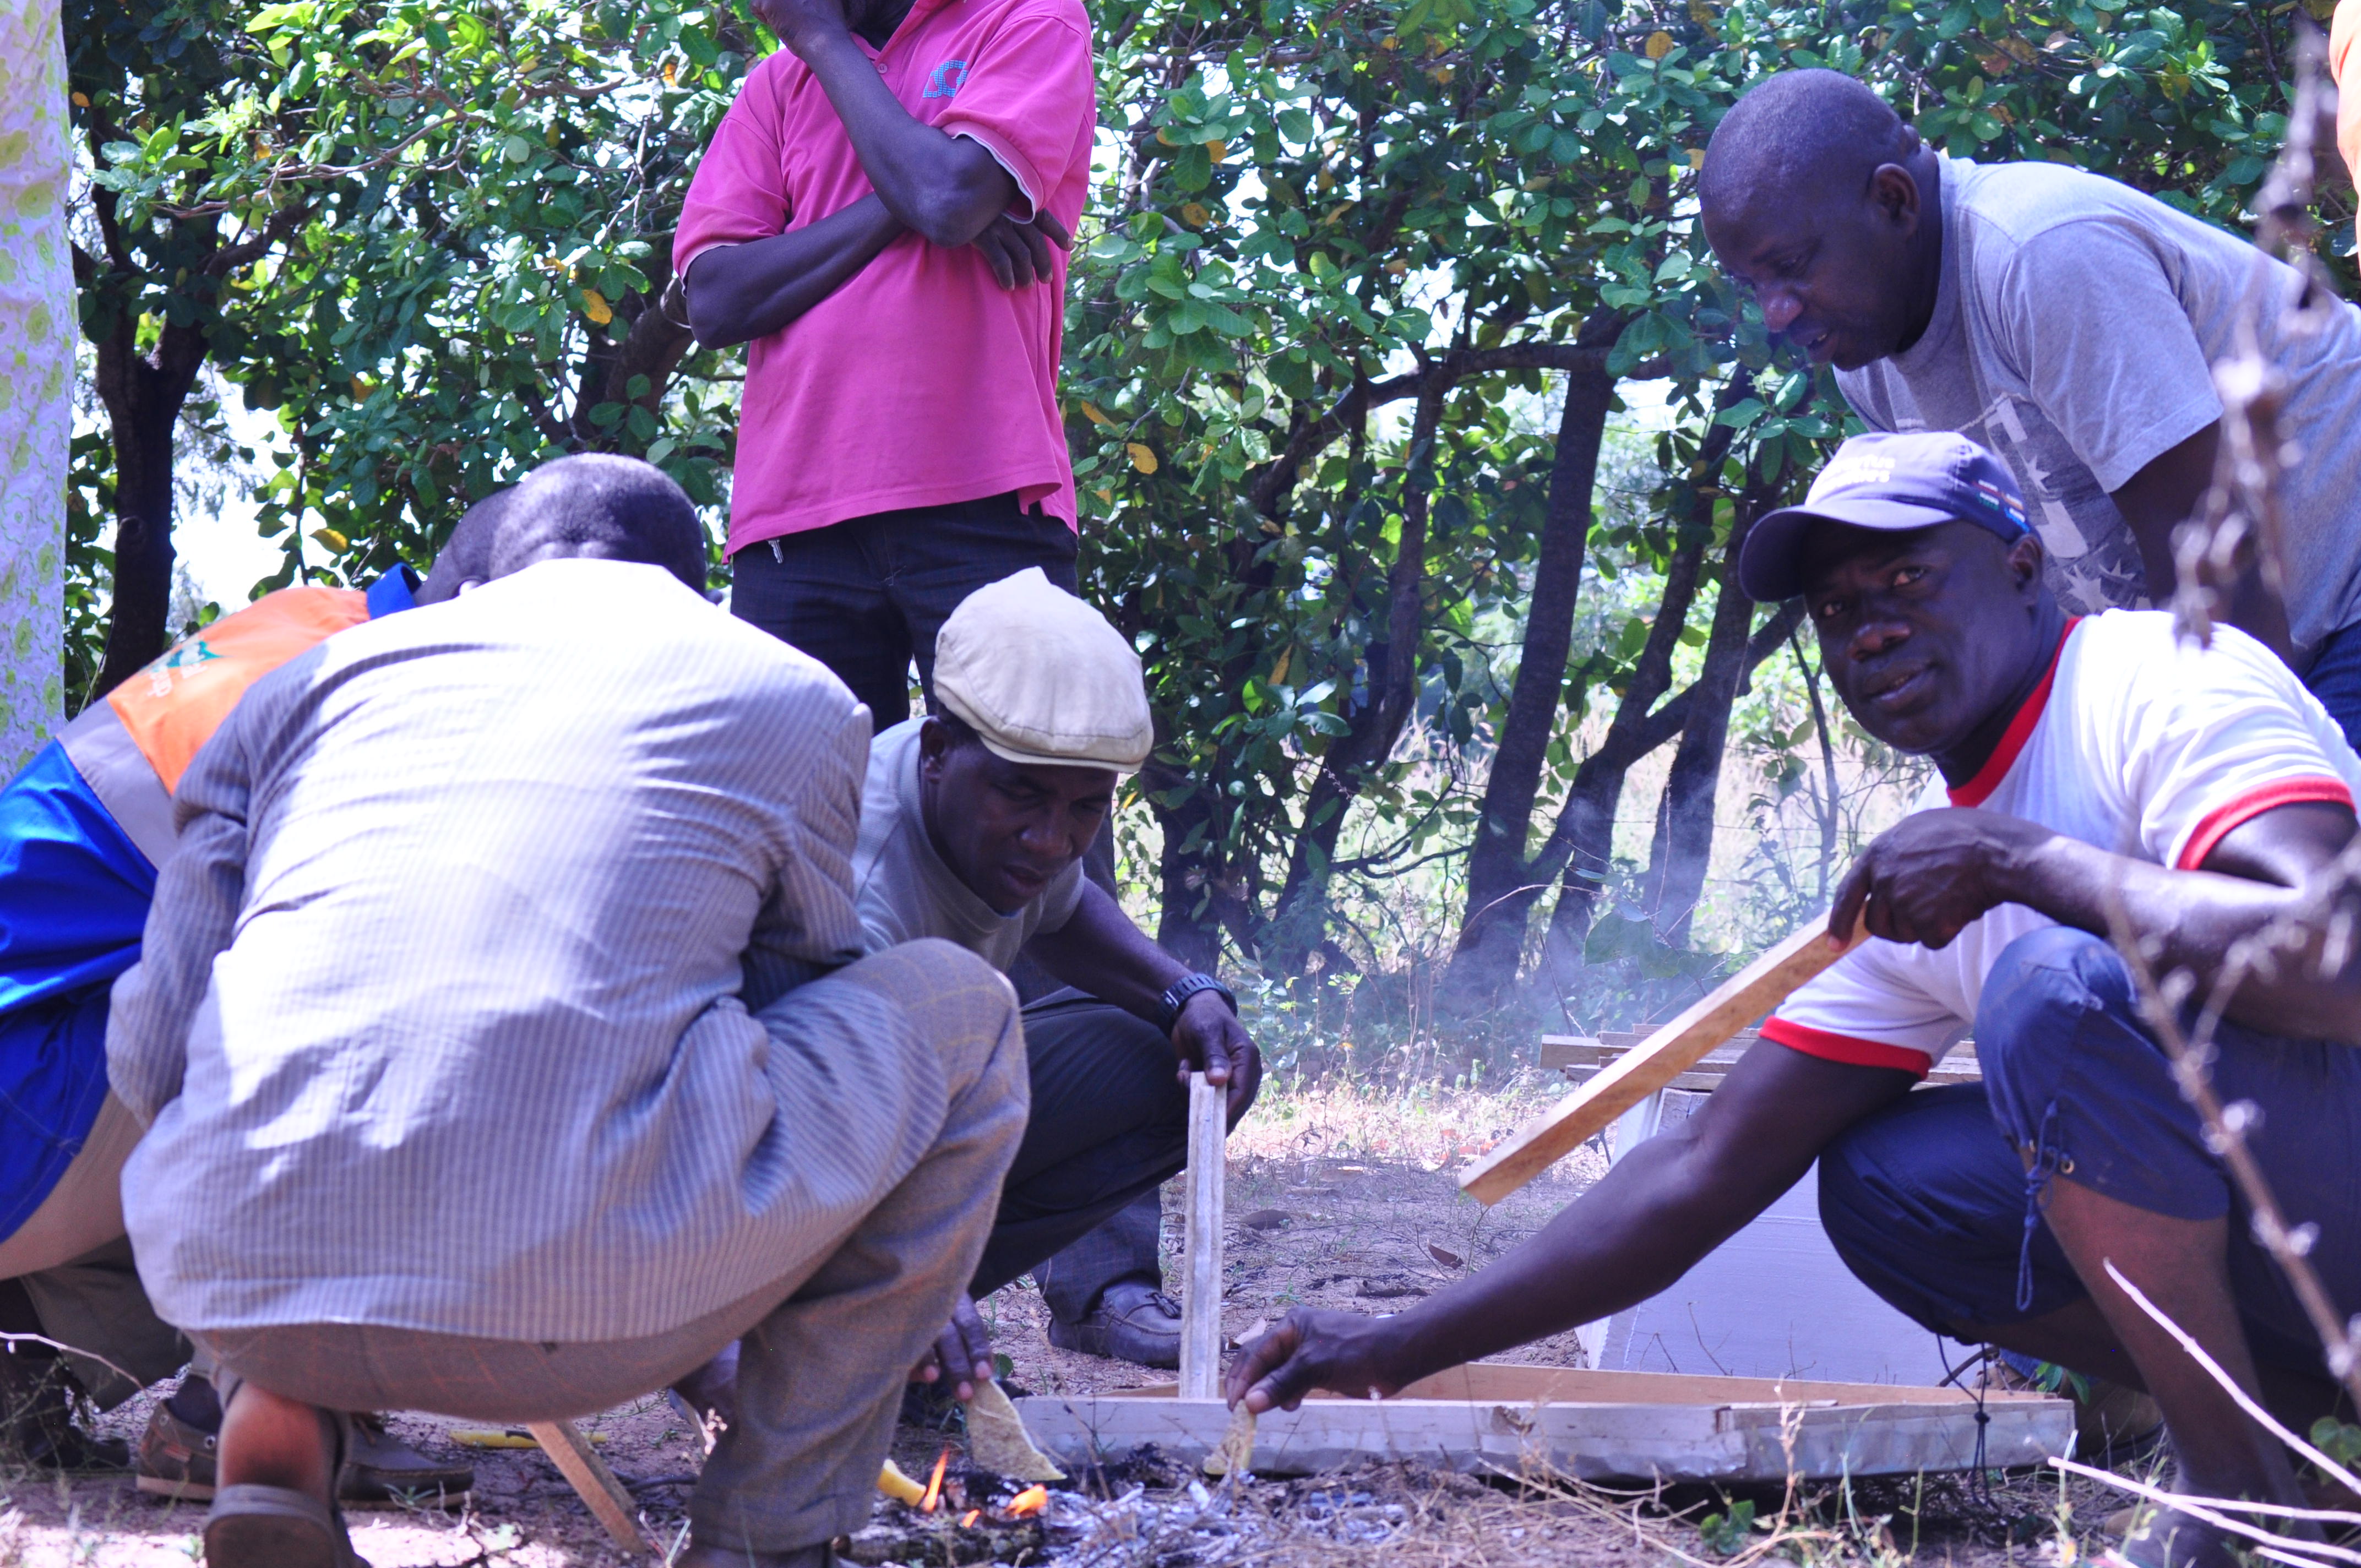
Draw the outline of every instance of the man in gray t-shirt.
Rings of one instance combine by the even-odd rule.
[[[1934,152],[1866,85],[1831,71],[1795,71],[1772,77],[1750,91],[1717,127],[1699,181],[1703,224],[1724,269],[1758,297],[1767,325],[1836,369],[1842,391],[1872,431],[1955,430],[2001,454],[2016,476],[2048,554],[2052,587],[2071,612],[2164,600],[2175,583],[2171,532],[2197,509],[2212,478],[2223,411],[2210,367],[2232,353],[2254,300],[2260,350],[2287,379],[2282,429],[2302,451],[2283,484],[2284,603],[2253,582],[2227,614],[2296,667],[2353,739],[2361,732],[2361,312],[2339,302],[2299,323],[2288,309],[2305,287],[2300,273],[2236,237],[2117,181],[2051,162],[1980,164]]]
[[[974,592],[947,620],[938,640],[933,687],[942,713],[888,728],[872,744],[852,870],[857,910],[871,953],[928,937],[951,940],[1006,972],[1026,959],[1066,986],[1024,1009],[1032,1112],[970,1295],[980,1299],[1027,1271],[1036,1274],[1050,1309],[1053,1344],[1156,1365],[1177,1365],[1179,1310],[1159,1288],[1157,1189],[1185,1162],[1186,1069],[1193,1064],[1227,1087],[1232,1125],[1252,1103],[1260,1065],[1227,989],[1166,955],[1083,871],[1082,857],[1110,816],[1118,776],[1145,762],[1153,733],[1137,655],[1100,614],[1031,569]],[[966,1310],[947,1334],[931,1372],[963,1381],[967,1364],[989,1369],[981,1322]]]

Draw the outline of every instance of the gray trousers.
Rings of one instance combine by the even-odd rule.
[[[941,1075],[949,1102],[928,1154],[895,1185],[856,1170],[826,1172],[841,1223],[811,1235],[807,1260],[766,1288],[658,1336],[577,1345],[495,1341],[362,1324],[309,1324],[199,1332],[227,1373],[289,1398],[338,1409],[412,1409],[498,1422],[584,1416],[664,1387],[741,1339],[736,1423],[722,1432],[689,1502],[695,1540],[729,1552],[784,1552],[816,1544],[864,1525],[907,1373],[938,1335],[983,1249],[1002,1180],[1023,1134],[1027,1102],[1024,1039],[1008,984],[977,957],[933,939],[876,954],[785,995],[758,1015],[767,1020],[841,986],[863,986],[901,1008],[934,1056],[902,1068]],[[887,1099],[848,1073],[818,1069],[801,1073],[787,1114],[854,1122]]]
[[[1069,989],[1044,997],[1023,1009],[1032,1112],[1007,1179],[987,1247],[970,1288],[980,1299],[1029,1271],[1034,1274],[1054,1315],[1070,1323],[1088,1315],[1107,1286],[1132,1277],[1160,1286],[1159,1187],[1185,1166],[1187,1101],[1170,1041],[1151,1025],[1114,1005]]]
[[[111,1409],[189,1361],[190,1346],[178,1331],[158,1319],[137,1276],[123,1221],[119,1193],[121,1168],[142,1132],[127,1110],[110,1093],[82,1146],[49,1195],[15,1232],[0,1239],[0,1277],[21,1288],[42,1336],[73,1348],[65,1357],[78,1382],[101,1409]]]

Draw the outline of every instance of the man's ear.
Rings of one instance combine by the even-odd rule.
[[[1883,162],[1870,176],[1869,198],[1886,222],[1900,229],[1905,238],[1915,232],[1920,218],[1921,194],[1917,181],[1903,164]]]
[[[919,766],[922,776],[931,779],[939,775],[943,761],[950,750],[950,734],[947,727],[930,716],[923,719],[918,738],[919,747]]]
[[[2047,554],[2037,534],[2028,532],[2008,545],[2005,557],[2021,596],[2029,598],[2038,595],[2043,580],[2043,567]]]

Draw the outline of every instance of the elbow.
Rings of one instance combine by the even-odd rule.
[[[956,176],[939,181],[919,195],[906,223],[931,244],[950,249],[974,242],[1006,206],[1008,179],[994,165],[989,171],[995,178],[986,181]]]

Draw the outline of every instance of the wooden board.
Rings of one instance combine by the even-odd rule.
[[[530,1423],[527,1429],[582,1499],[618,1548],[629,1558],[654,1556],[638,1524],[636,1504],[602,1459],[569,1420]]]
[[[1180,1386],[1192,1398],[1217,1398],[1222,1368],[1220,1311],[1223,1289],[1223,1234],[1224,1226],[1226,1090],[1209,1083],[1202,1072],[1191,1073],[1187,1163],[1185,1170],[1183,1309],[1180,1367]]]
[[[1604,1129],[1627,1109],[1661,1089],[1743,1028],[1760,1020],[1797,987],[1829,966],[1864,935],[1858,927],[1844,949],[1828,943],[1823,925],[1810,925],[1790,936],[1565,1098],[1558,1105],[1468,1168],[1460,1178],[1460,1188],[1488,1205],[1498,1202]]]
[[[1316,1394],[1297,1412],[1268,1411],[1257,1422],[1252,1469],[1265,1475],[1313,1474],[1371,1459],[1417,1459],[1475,1474],[1537,1467],[1595,1481],[1781,1483],[1792,1469],[1783,1427],[1794,1420],[1793,1473],[1803,1479],[1967,1469],[1977,1464],[1977,1401],[1958,1389],[1605,1372],[1507,1365],[1473,1365],[1427,1378],[1385,1402]],[[1222,1442],[1229,1414],[1218,1400],[1180,1399],[1168,1385],[1093,1397],[1034,1396],[1017,1403],[1038,1442],[1070,1466],[1103,1461],[1148,1443],[1192,1467]],[[2070,1451],[2073,1407],[2062,1398],[1995,1393],[1985,1398],[1984,1464],[2023,1466]]]

